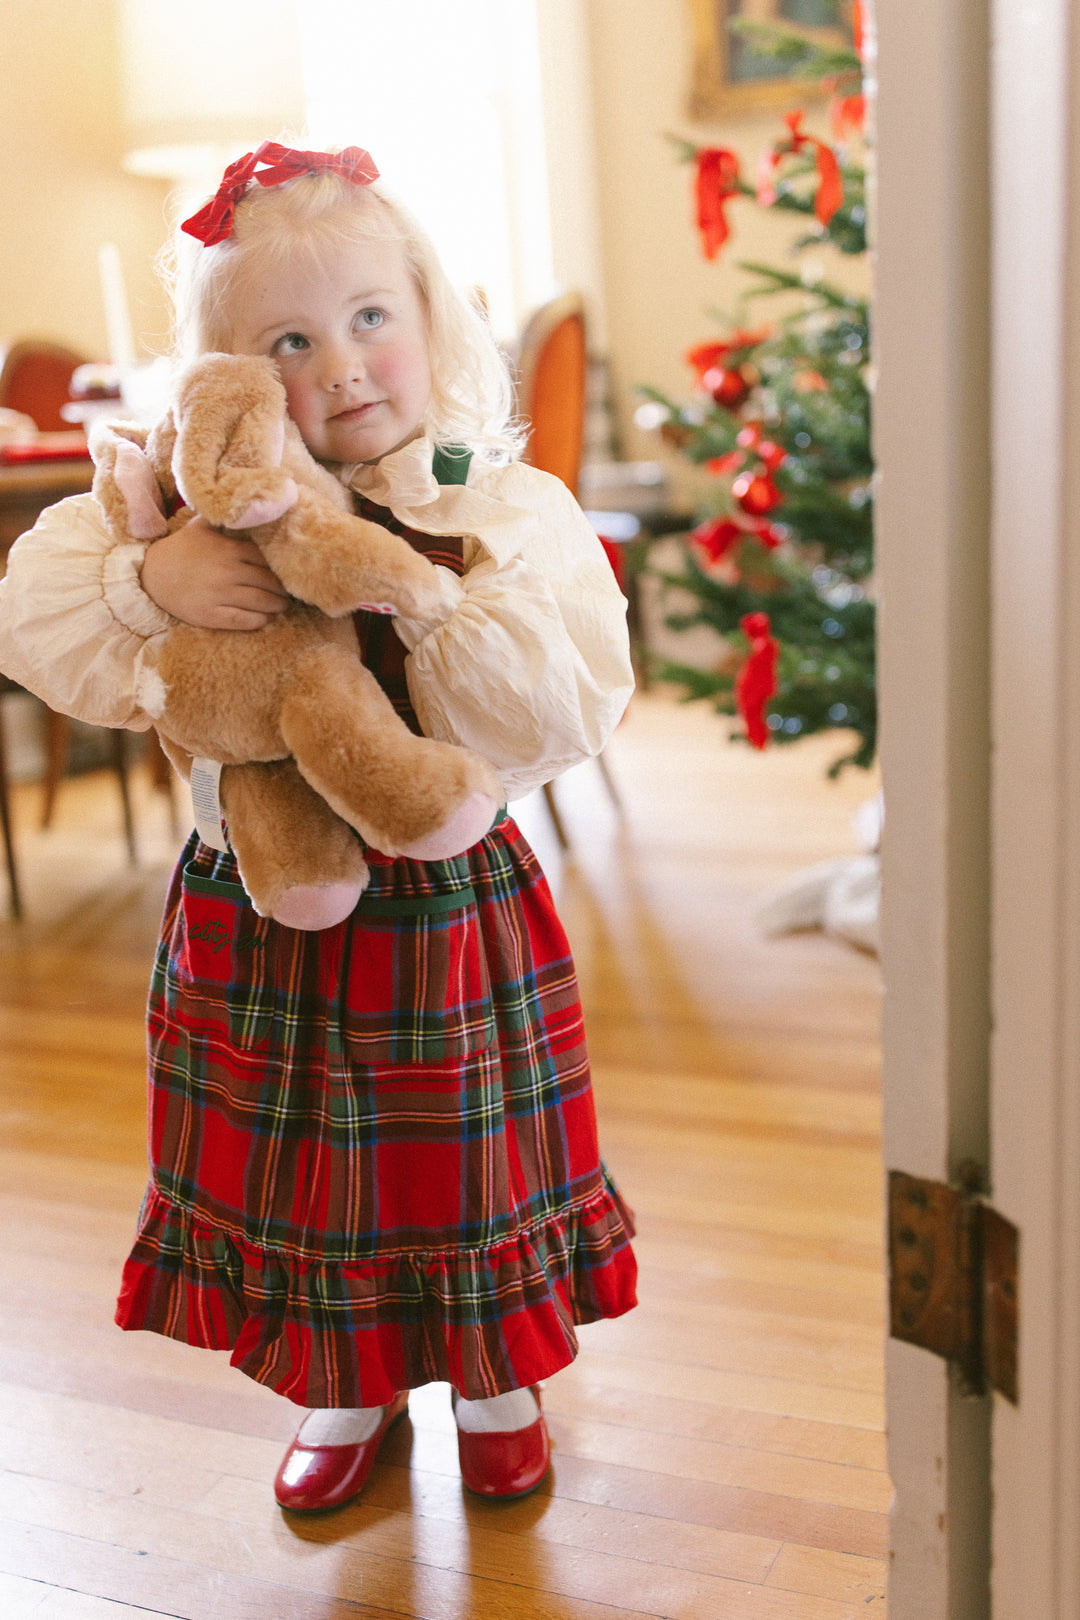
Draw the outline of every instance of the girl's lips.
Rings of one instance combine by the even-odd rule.
[[[334,415],[330,420],[342,423],[354,423],[365,419],[367,415],[376,408],[380,401],[371,401],[349,407]]]

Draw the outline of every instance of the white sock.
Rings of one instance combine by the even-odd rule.
[[[455,1403],[454,1412],[457,1429],[469,1433],[508,1433],[527,1428],[535,1422],[539,1414],[539,1404],[531,1388],[526,1387],[488,1399],[472,1401],[459,1397]]]
[[[385,1408],[380,1406],[373,1408],[316,1409],[310,1412],[301,1425],[297,1438],[302,1443],[308,1445],[357,1445],[371,1439],[384,1419]]]

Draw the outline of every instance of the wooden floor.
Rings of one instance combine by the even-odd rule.
[[[605,1155],[638,1214],[642,1305],[624,1319],[583,1329],[581,1358],[544,1389],[556,1461],[542,1492],[517,1504],[487,1504],[462,1495],[446,1387],[418,1391],[359,1502],[332,1516],[285,1522],[269,1485],[296,1410],[229,1368],[226,1358],[112,1326],[112,1299],[144,1184],[142,1012],[151,949],[174,841],[160,800],[141,794],[142,869],[127,868],[113,784],[106,777],[67,784],[54,831],[35,832],[31,790],[20,797],[28,922],[0,926],[0,1616],[103,1620],[150,1613],[202,1620],[322,1620],[353,1615],[451,1620],[843,1620],[882,1614],[887,1481],[883,1448],[877,963],[816,933],[766,942],[754,928],[754,896],[801,865],[852,849],[850,814],[870,790],[864,776],[827,785],[821,768],[834,746],[815,741],[759,757],[727,744],[714,716],[652,696],[638,698],[608,753],[626,802],[620,824],[591,763],[558,784],[574,855],[561,860],[539,799],[520,812],[549,872],[576,951],[588,1016]]]

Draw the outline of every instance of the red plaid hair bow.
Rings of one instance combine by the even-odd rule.
[[[227,239],[232,233],[236,206],[247,191],[253,179],[263,186],[277,185],[302,175],[333,171],[354,184],[368,185],[379,177],[379,172],[368,152],[351,145],[338,154],[291,149],[267,140],[253,153],[248,153],[228,166],[215,196],[195,214],[181,224],[181,230],[210,246]]]

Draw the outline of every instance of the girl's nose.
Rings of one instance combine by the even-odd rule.
[[[323,387],[330,392],[340,391],[357,382],[361,382],[367,374],[362,353],[357,346],[342,343],[328,347],[324,352],[321,369]]]

